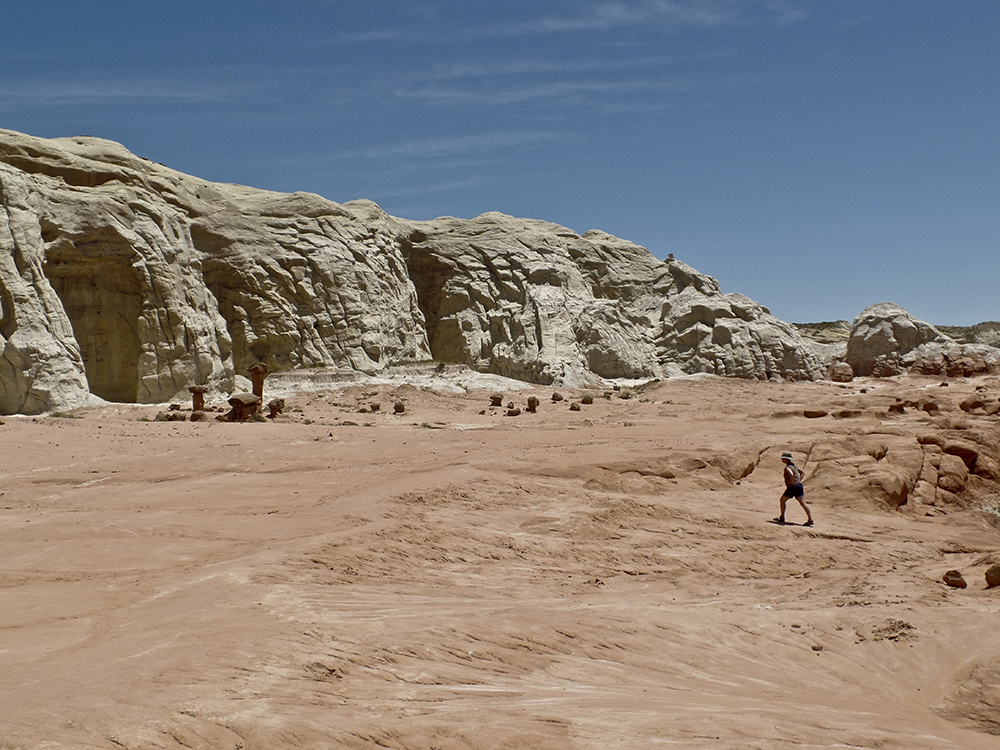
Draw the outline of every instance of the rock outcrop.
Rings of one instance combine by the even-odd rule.
[[[984,344],[959,344],[933,326],[912,316],[899,306],[891,303],[880,303],[868,307],[855,319],[847,345],[845,360],[852,368],[855,375],[885,377],[907,372],[958,377],[1000,371],[1000,350]]]
[[[444,218],[422,223],[393,218],[367,200],[340,205],[308,193],[285,194],[203,181],[140,158],[113,142],[87,137],[46,140],[0,129],[0,413],[35,413],[96,400],[159,404],[202,384],[211,392],[232,393],[236,377],[262,361],[272,373],[297,368],[325,367],[374,373],[388,365],[434,359],[537,383],[579,385],[607,378],[649,378],[700,372],[743,378],[813,379],[825,377],[828,360],[794,329],[742,294],[721,294],[717,281],[672,258],[660,262],[644,248],[595,230],[581,235],[557,225],[491,213],[469,220]]]
[[[469,365],[473,369],[542,384],[586,385],[600,378],[650,378],[679,373],[707,372],[723,376],[749,378],[814,379],[823,375],[824,363],[797,331],[742,294],[722,295],[717,282],[673,258],[659,261],[645,249],[602,232],[590,231],[581,235],[558,225],[490,213],[468,220],[445,218],[427,222],[410,222],[412,230],[403,243],[403,251],[427,326],[428,342],[435,359]]]
[[[369,204],[346,208],[309,194],[289,195],[203,181],[138,158],[116,143],[90,138],[45,140],[0,130],[0,413],[33,412],[79,405],[96,396],[109,401],[154,403],[166,401],[195,383],[223,393],[234,391],[234,377],[261,360],[273,371],[298,367],[334,366],[371,372],[389,361],[426,359],[430,356],[416,297],[397,245],[401,231],[390,218]]]

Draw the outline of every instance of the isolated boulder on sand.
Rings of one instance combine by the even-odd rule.
[[[854,371],[850,364],[846,362],[838,362],[831,367],[830,372],[830,380],[834,382],[843,383],[847,383],[852,381],[854,377]]]
[[[942,580],[947,585],[954,588],[961,588],[963,589],[967,587],[967,583],[959,570],[949,570],[944,575]]]
[[[1000,586],[1000,564],[994,564],[987,569],[985,573],[985,578],[988,589]]]

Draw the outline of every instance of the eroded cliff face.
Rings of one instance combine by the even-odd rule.
[[[539,383],[588,384],[603,378],[648,378],[699,372],[746,378],[812,379],[823,376],[824,364],[811,345],[797,331],[742,294],[722,295],[717,282],[671,257],[662,262],[641,247],[596,230],[581,235],[554,224],[490,213],[468,220],[445,218],[427,222],[409,222],[413,230],[401,243],[426,322],[429,345],[436,360],[465,363],[472,368]]]
[[[722,295],[716,282],[676,260],[661,261],[639,246],[594,230],[581,236],[558,225],[490,213],[470,220],[443,218],[423,223],[392,218],[368,200],[340,205],[308,193],[285,194],[204,181],[136,157],[119,144],[95,138],[40,139],[0,129],[0,413],[30,413],[77,406],[93,400],[148,403],[166,402],[196,384],[229,393],[250,365],[264,361],[272,371],[327,366],[374,373],[390,364],[435,359],[534,382],[582,384],[605,378],[646,378],[695,371],[747,378],[811,379],[824,376],[825,366],[814,345],[743,295]]]
[[[29,413],[84,404],[92,395],[108,401],[154,403],[168,400],[195,383],[231,393],[235,376],[261,360],[273,370],[326,365],[372,372],[391,360],[429,359],[422,318],[395,238],[401,233],[390,218],[368,205],[352,210],[308,194],[289,195],[205,182],[135,157],[116,143],[91,138],[44,140],[0,130],[0,292],[3,300],[0,411]]]

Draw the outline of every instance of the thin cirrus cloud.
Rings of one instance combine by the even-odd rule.
[[[94,82],[58,82],[43,84],[0,85],[0,101],[18,105],[65,106],[77,105],[89,102],[134,101],[185,102],[216,102],[234,97],[232,86],[198,86],[158,81],[138,81],[128,82],[98,81]]]
[[[378,191],[379,199],[421,196],[430,194],[450,192],[461,190],[468,190],[478,186],[483,181],[477,177],[471,177],[466,179],[437,183],[428,183],[416,187],[404,188],[382,189]]]
[[[560,134],[543,132],[492,132],[451,137],[435,137],[416,140],[406,140],[394,145],[346,151],[335,156],[341,159],[394,159],[398,158],[435,159],[441,157],[474,154],[482,154],[498,150],[553,141],[562,137]]]
[[[385,41],[458,41],[479,38],[613,30],[634,27],[675,29],[692,28],[711,29],[748,23],[756,20],[784,25],[804,21],[810,16],[803,6],[787,0],[647,0],[640,2],[597,2],[584,4],[577,12],[561,16],[545,15],[518,23],[503,23],[439,31],[432,28],[419,33],[412,29],[387,29],[348,33],[341,36],[341,40],[366,43]]]
[[[701,61],[725,57],[729,54],[719,50],[712,50],[693,55],[662,55],[612,59],[547,60],[543,59],[522,59],[484,64],[459,63],[451,64],[437,64],[427,73],[420,73],[414,76],[414,80],[450,81],[463,79],[582,74],[598,72],[604,74],[623,71],[662,68],[682,62]]]
[[[692,80],[678,78],[667,80],[608,81],[564,81],[525,86],[512,86],[493,91],[486,91],[448,87],[427,87],[420,89],[404,89],[394,92],[397,97],[429,103],[462,103],[500,107],[537,101],[582,104],[596,97],[604,99],[610,94],[618,97],[651,92],[681,92],[700,88],[700,84]]]

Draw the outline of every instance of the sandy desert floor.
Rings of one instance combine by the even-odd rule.
[[[1000,589],[985,589],[983,573],[1000,551],[1000,534],[990,515],[975,508],[928,515],[911,508],[893,512],[853,498],[810,497],[816,527],[775,526],[783,450],[803,451],[820,436],[860,434],[880,424],[876,404],[932,384],[926,380],[775,384],[701,377],[663,381],[622,400],[620,390],[571,412],[568,405],[584,393],[522,385],[503,394],[522,408],[530,394],[540,398],[539,413],[510,417],[488,405],[493,386],[456,395],[427,385],[363,384],[286,394],[286,414],[268,423],[151,422],[159,408],[111,405],[60,416],[6,417],[0,435],[4,464],[0,499],[3,563],[0,582],[0,748],[714,748],[881,748],[982,750],[1000,748]],[[803,407],[849,403],[866,413],[857,419],[805,419]],[[699,460],[708,454],[757,467],[739,480]],[[969,588],[948,589],[940,577],[952,567],[964,572]],[[926,414],[895,418],[898,430],[923,430]],[[951,397],[973,390],[975,381],[950,383]],[[982,426],[1000,432],[1000,418]],[[788,519],[805,520],[795,505]]]

